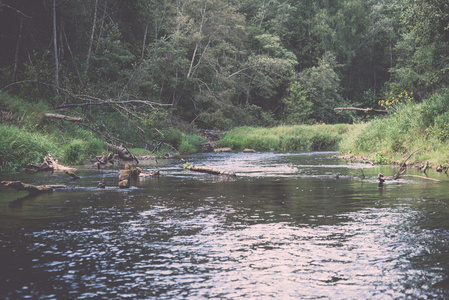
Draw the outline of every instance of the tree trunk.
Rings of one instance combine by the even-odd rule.
[[[87,75],[91,54],[91,53],[93,42],[96,26],[97,18],[97,14],[98,0],[96,0],[95,5],[94,13],[94,17],[91,34],[90,40],[86,62],[85,75]]]
[[[54,50],[55,70],[55,84],[58,88],[59,86],[59,61],[58,56],[57,37],[57,32],[56,27],[57,29],[56,18],[56,2],[57,1],[53,0],[53,46]],[[58,94],[58,90],[56,90],[56,94]]]

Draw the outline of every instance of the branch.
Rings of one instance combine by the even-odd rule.
[[[389,113],[387,112],[389,111],[385,110],[370,108],[362,108],[348,107],[344,107],[342,108],[334,108],[334,110],[353,110],[367,112],[385,113]]]
[[[59,114],[45,113],[44,116],[48,118],[59,119],[67,121],[78,122],[82,122],[85,120],[82,118],[76,117],[72,117],[65,115]]]
[[[8,88],[12,86],[24,83],[35,83],[54,88],[61,91],[67,93],[71,97],[79,100],[88,102],[89,103],[71,104],[61,105],[53,108],[58,109],[72,108],[88,106],[99,105],[104,105],[127,104],[141,104],[150,106],[152,109],[154,106],[163,107],[169,107],[174,105],[172,104],[166,104],[145,100],[138,99],[128,100],[123,100],[111,99],[105,100],[94,96],[81,94],[75,94],[68,90],[55,85],[41,82],[33,80],[25,80],[12,83],[3,87],[0,91],[6,90]]]
[[[405,159],[401,165],[400,169],[399,170],[395,176],[393,177],[395,181],[405,170],[405,167],[406,163],[410,158],[410,157],[418,151],[425,147],[426,146],[423,146],[419,148],[414,151]]]
[[[1,4],[0,7],[4,6],[10,9],[14,10],[19,14],[27,18],[32,18],[32,17],[25,14],[21,11],[17,9],[6,4]]]
[[[415,175],[403,175],[403,177],[413,177],[425,179],[437,182],[442,182],[439,180],[423,176]]]

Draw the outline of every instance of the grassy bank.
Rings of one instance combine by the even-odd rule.
[[[45,113],[54,112],[47,104],[36,101],[28,101],[0,92],[0,172],[16,171],[22,168],[27,164],[42,162],[43,158],[50,153],[53,157],[58,158],[62,164],[71,165],[77,165],[91,160],[93,156],[100,155],[104,150],[104,141],[84,124],[45,118]],[[131,150],[136,155],[142,154],[159,156],[169,152],[178,151],[182,153],[191,153],[200,151],[205,140],[197,135],[193,134],[186,134],[175,128],[167,128],[162,134],[163,138],[157,141],[151,136],[139,138],[142,144]],[[131,129],[123,132],[119,137],[126,141],[132,140],[136,130]],[[150,141],[159,145],[154,153],[143,148]],[[121,120],[116,117],[115,126],[122,128],[121,124],[127,124],[127,120]],[[89,123],[89,127],[95,127]],[[82,116],[82,112],[77,112]]]
[[[401,162],[406,155],[421,147],[426,147],[419,151],[411,158],[409,162],[419,162],[428,161],[433,165],[447,165],[449,158],[449,90],[442,90],[427,100],[418,104],[413,103],[396,106],[393,110],[387,117],[378,118],[373,120],[366,124],[359,126],[344,138],[340,144],[340,150],[344,153],[350,152],[355,155],[364,155],[370,157],[370,159],[378,163]]]
[[[358,125],[338,124],[336,125],[308,125],[286,126],[280,126],[271,128],[251,127],[241,127],[233,129],[223,136],[218,146],[223,147],[229,147],[236,151],[240,151],[247,147],[259,151],[277,151],[284,152],[307,151],[324,151],[339,150],[339,146],[341,142],[350,132],[354,130]]]

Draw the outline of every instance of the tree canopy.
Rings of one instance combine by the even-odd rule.
[[[115,116],[125,116],[149,136],[167,135],[161,129],[177,124],[192,125],[200,128],[225,129],[241,125],[273,125],[281,123],[323,123],[352,122],[355,115],[335,113],[334,108],[344,106],[378,108],[378,102],[392,93],[407,91],[415,96],[415,101],[421,101],[448,84],[449,56],[449,4],[443,1],[431,0],[319,0],[147,0],[125,1],[116,0],[72,1],[37,0],[2,0],[0,6],[0,89],[18,95],[31,102],[45,101],[54,108],[69,110],[93,122],[95,127],[113,128]]]

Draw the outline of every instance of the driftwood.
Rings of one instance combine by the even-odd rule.
[[[421,170],[422,173],[426,175],[427,175],[426,172],[428,166],[428,162],[427,160],[424,166]]]
[[[223,148],[218,148],[214,150],[215,153],[230,152],[232,152],[232,149],[227,147]]]
[[[73,172],[74,171],[68,170],[63,171],[68,175],[72,177],[74,179],[80,179],[80,177]]]
[[[105,165],[108,163],[112,164],[113,166],[114,162],[113,160],[114,158],[114,154],[111,152],[107,154],[106,155],[104,151],[101,156],[97,156],[95,157],[96,161],[94,164],[94,166],[96,166],[99,170],[101,165]]]
[[[105,144],[109,149],[114,150],[115,150],[120,158],[124,160],[130,161],[135,160],[137,163],[138,164],[139,162],[135,155],[132,154],[126,147],[122,146],[117,146],[106,142]]]
[[[246,148],[242,151],[245,153],[254,153],[257,152],[253,149]]]
[[[402,177],[412,177],[424,179],[433,181],[438,182],[442,182],[439,180],[435,179],[424,176],[414,175],[402,175]]]
[[[344,107],[342,108],[334,108],[334,110],[353,110],[360,111],[368,113],[370,112],[381,113],[389,113],[387,112],[389,111],[385,110],[370,108],[362,108],[348,107]]]
[[[203,167],[201,166],[190,165],[186,167],[187,169],[192,171],[206,173],[215,175],[219,175],[236,176],[235,172],[229,172],[216,169],[212,168]]]
[[[39,171],[75,171],[76,169],[77,168],[73,168],[65,166],[64,166],[58,163],[58,161],[54,159],[51,155],[52,154],[48,154],[44,159],[42,163],[36,164],[28,164],[25,169],[36,169]]]
[[[45,185],[37,186],[29,184],[23,183],[20,181],[2,181],[1,184],[7,187],[10,187],[15,189],[19,191],[23,191],[21,190],[27,191],[31,194],[34,195],[51,192],[56,188],[66,188],[66,186],[64,185]]]
[[[156,171],[153,171],[149,173],[143,172],[139,174],[139,177],[142,178],[153,177],[157,177],[161,176],[160,171],[158,170],[154,170]]]
[[[84,120],[83,118],[67,116],[68,115],[56,114],[50,113],[46,113],[43,115],[47,118],[59,119],[67,121],[78,122],[83,122]]]
[[[415,150],[405,159],[401,165],[400,169],[399,170],[395,175],[393,178],[395,181],[401,175],[405,172],[405,169],[407,161],[411,158],[413,154],[414,154],[418,151],[424,148],[426,146],[424,146]]]

